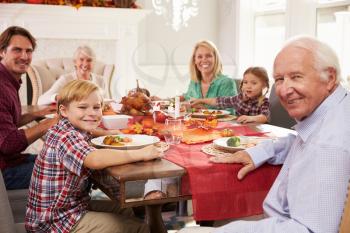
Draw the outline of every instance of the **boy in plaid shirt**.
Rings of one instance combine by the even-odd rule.
[[[159,153],[153,145],[137,150],[126,150],[96,149],[88,144],[90,133],[99,125],[102,115],[103,98],[97,86],[90,81],[76,80],[66,85],[59,94],[58,108],[60,116],[60,121],[47,132],[45,143],[41,152],[36,159],[31,181],[25,221],[25,227],[28,232],[58,232],[62,233],[75,232],[103,232],[144,233],[149,232],[148,226],[134,218],[131,209],[120,210],[116,202],[108,201],[91,201],[89,194],[91,186],[89,178],[93,170],[102,169],[109,166],[118,165],[138,161],[155,159],[159,157]]]
[[[261,67],[250,67],[244,72],[243,79],[240,85],[241,94],[234,96],[212,98],[196,99],[191,101],[191,105],[194,106],[202,104],[217,106],[220,108],[226,108],[230,107],[234,108],[238,117],[236,122],[243,123],[265,123],[268,121],[270,113],[269,106],[269,102],[265,95],[267,94],[269,87],[269,81],[267,73],[265,69]]]

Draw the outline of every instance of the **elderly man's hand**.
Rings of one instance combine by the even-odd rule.
[[[237,178],[240,180],[244,178],[247,174],[255,169],[255,165],[254,165],[253,161],[250,156],[246,151],[239,151],[229,156],[224,155],[212,157],[210,159],[211,162],[218,163],[239,163],[243,165],[243,166],[239,171],[237,175]]]

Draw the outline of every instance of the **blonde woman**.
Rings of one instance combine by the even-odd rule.
[[[236,87],[234,80],[223,74],[222,73],[222,65],[220,56],[218,51],[215,45],[210,41],[205,40],[197,43],[194,48],[190,63],[190,71],[191,81],[187,91],[183,96],[185,100],[189,100],[191,98],[206,98],[224,96],[231,96],[237,94]]]
[[[237,94],[237,89],[234,80],[230,78],[222,73],[222,65],[220,56],[217,48],[212,41],[204,40],[197,43],[194,47],[189,66],[191,80],[187,92],[180,97],[181,101],[200,98],[211,98],[223,96],[233,96]],[[153,96],[152,99],[154,100],[158,100],[161,98]]]
[[[57,81],[53,84],[51,88],[38,98],[38,104],[41,105],[50,104],[56,102],[57,93],[69,82],[76,79],[83,80],[89,80],[97,84],[101,90],[105,90],[106,85],[104,80],[102,76],[92,73],[93,68],[96,58],[94,51],[90,47],[83,45],[85,46],[80,46],[75,50],[73,61],[74,61],[75,71],[67,74],[61,75]]]

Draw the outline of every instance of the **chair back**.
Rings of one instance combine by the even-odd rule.
[[[349,182],[348,191],[346,200],[345,205],[343,212],[343,214],[341,220],[339,231],[339,233],[349,233],[350,231],[350,180]]]
[[[0,228],[1,233],[15,233],[16,231],[15,223],[9,201],[2,174],[1,169],[0,172]]]
[[[74,63],[73,58],[64,58],[54,58],[42,60],[33,61],[29,68],[28,67],[27,73],[31,86],[31,102],[28,104],[36,105],[39,97],[39,96],[46,92],[59,77],[64,74],[69,73],[74,71]],[[106,64],[100,61],[96,61],[92,72],[104,77],[107,88],[107,94],[110,99],[111,96],[111,84],[114,71],[114,64]]]
[[[271,90],[270,97],[269,95],[270,111],[270,119],[269,124],[279,126],[279,127],[290,128],[297,123],[295,120],[289,116],[288,112],[284,109],[280,102],[278,97],[276,96],[275,89],[275,84],[273,84]]]

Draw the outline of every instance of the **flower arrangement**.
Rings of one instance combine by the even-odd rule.
[[[102,7],[123,8],[141,8],[136,2],[136,0],[0,0],[0,3],[21,3],[38,4],[59,5],[69,5],[78,8],[82,6],[98,7]]]

